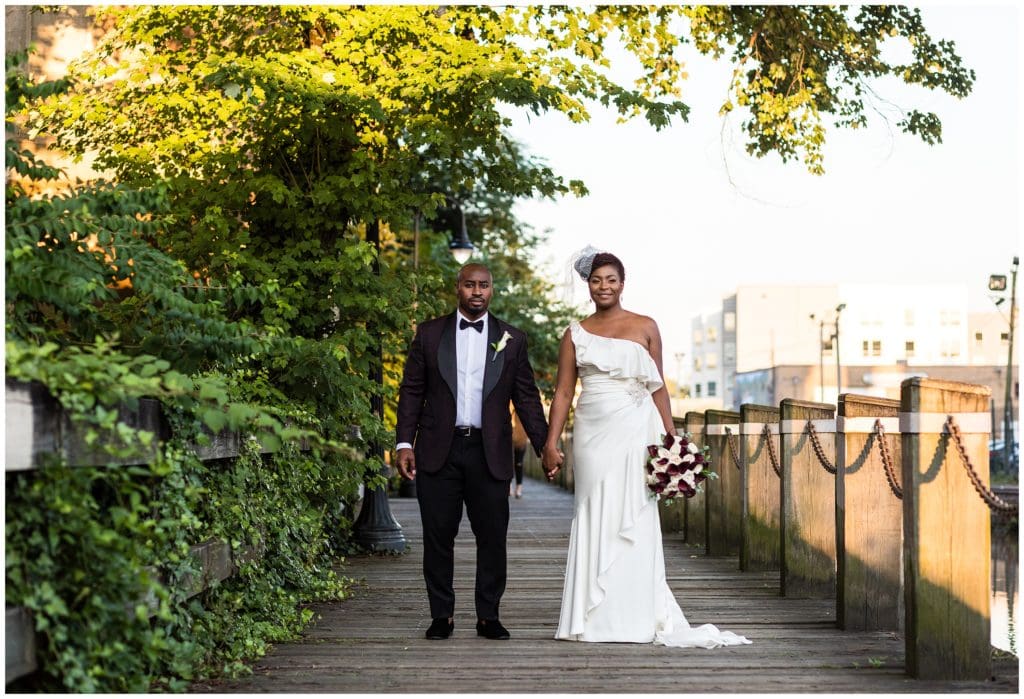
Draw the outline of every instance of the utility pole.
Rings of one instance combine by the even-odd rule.
[[[1013,402],[1013,378],[1014,338],[1016,307],[1016,283],[1019,258],[1014,256],[1011,271],[1011,304],[1009,324],[1007,373],[1005,385],[1004,408],[1004,444],[1003,448],[1004,462],[1012,469],[1016,468],[1014,457]]]
[[[834,326],[835,330],[834,335],[834,348],[836,360],[836,372],[837,396],[836,400],[838,405],[839,396],[841,393],[841,370],[839,345],[840,339],[840,313],[845,309],[846,303],[840,303],[836,308],[836,314]]]

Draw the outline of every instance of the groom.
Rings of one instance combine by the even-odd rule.
[[[397,468],[405,479],[416,477],[424,540],[423,567],[432,619],[427,639],[448,639],[454,628],[454,541],[461,522],[464,503],[477,544],[475,599],[478,635],[491,639],[509,639],[509,633],[499,621],[499,604],[506,585],[506,538],[509,519],[509,483],[513,475],[513,450],[509,403],[513,404],[536,452],[540,453],[547,435],[547,426],[527,352],[526,334],[487,313],[492,294],[492,276],[487,266],[470,263],[459,270],[456,287],[459,308],[454,313],[419,324],[406,361],[397,410]]]

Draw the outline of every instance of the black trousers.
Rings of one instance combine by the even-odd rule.
[[[515,480],[517,485],[521,485],[523,483],[524,473],[524,459],[526,451],[526,446],[522,447],[514,447],[514,466]]]
[[[454,615],[455,599],[453,586],[454,570],[454,541],[460,529],[464,504],[477,545],[475,596],[475,607],[478,618],[486,620],[498,619],[500,601],[506,586],[507,567],[506,544],[509,515],[508,493],[509,480],[496,480],[487,469],[482,440],[477,431],[470,437],[456,435],[444,466],[436,473],[417,472],[417,493],[423,529],[423,568],[432,618],[448,618]]]

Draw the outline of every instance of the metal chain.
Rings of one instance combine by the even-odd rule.
[[[768,448],[770,464],[773,470],[778,477],[781,478],[781,473],[770,428],[768,424],[765,424],[762,431],[762,437],[766,440]]]
[[[727,441],[727,447],[731,454],[732,460],[737,470],[742,470],[738,455],[738,450],[734,444],[735,436],[727,425],[725,429]]]
[[[810,436],[812,446],[816,454],[819,461],[825,470],[831,474],[835,475],[837,471],[836,467],[830,462],[824,454],[815,429],[812,420],[807,420],[807,425],[806,429]]]
[[[898,499],[903,499],[903,494],[902,489],[897,480],[891,457],[885,437],[884,430],[880,419],[876,419],[875,426],[875,433],[877,437],[883,463],[885,475],[891,490]]]
[[[983,484],[968,456],[962,441],[960,430],[953,416],[949,414],[945,424],[953,440],[969,478],[978,494],[991,509],[1004,513],[1015,515],[1019,512],[1018,505],[1007,502],[997,496]]]

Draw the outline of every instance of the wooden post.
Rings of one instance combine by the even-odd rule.
[[[663,500],[659,501],[659,515],[662,531],[669,533],[684,533],[685,538],[685,520],[686,498],[680,497],[671,502]],[[681,433],[685,431],[683,418],[673,417],[673,421],[676,428],[677,432]]]
[[[967,680],[988,678],[991,670],[990,629],[990,510],[970,482],[953,436],[944,433],[947,416],[952,415],[960,430],[967,456],[982,484],[989,485],[988,439],[991,427],[988,413],[989,387],[914,377],[903,382],[901,392],[901,435],[903,455],[903,504],[906,625],[906,665],[908,674],[919,679]]]
[[[883,430],[886,449],[897,488],[902,484],[898,400],[846,394],[840,397],[837,424],[836,529],[837,571],[836,609],[838,628],[850,630],[902,630],[904,617],[902,585],[902,528],[903,502],[890,485],[875,424],[879,420]]]
[[[719,475],[717,479],[705,481],[706,495],[706,554],[716,556],[730,556],[739,554],[741,533],[740,529],[742,502],[741,491],[742,481],[741,472],[735,465],[733,454],[729,446],[730,440],[739,450],[739,413],[732,411],[708,410],[705,414],[705,427],[706,441],[709,446],[712,470]],[[729,438],[727,429],[733,436]],[[737,452],[735,459],[740,459]]]
[[[832,405],[789,399],[780,402],[780,430],[782,475],[780,499],[781,505],[781,594],[788,597],[830,598],[835,595],[836,544],[835,537],[835,476],[824,467],[812,444],[812,440],[807,428],[808,421],[812,421],[826,461],[835,467],[835,409]]]
[[[779,408],[745,404],[740,406],[741,462],[743,466],[742,515],[742,543],[739,566],[741,570],[779,570],[780,560],[780,477],[775,468],[781,469],[778,439]],[[767,426],[771,433],[766,437],[763,430]]]
[[[705,482],[704,491],[685,501],[685,543],[706,546],[706,493],[707,485]],[[707,440],[704,431],[705,418],[703,412],[689,411],[684,418],[684,431],[690,434],[699,445],[703,446]]]

